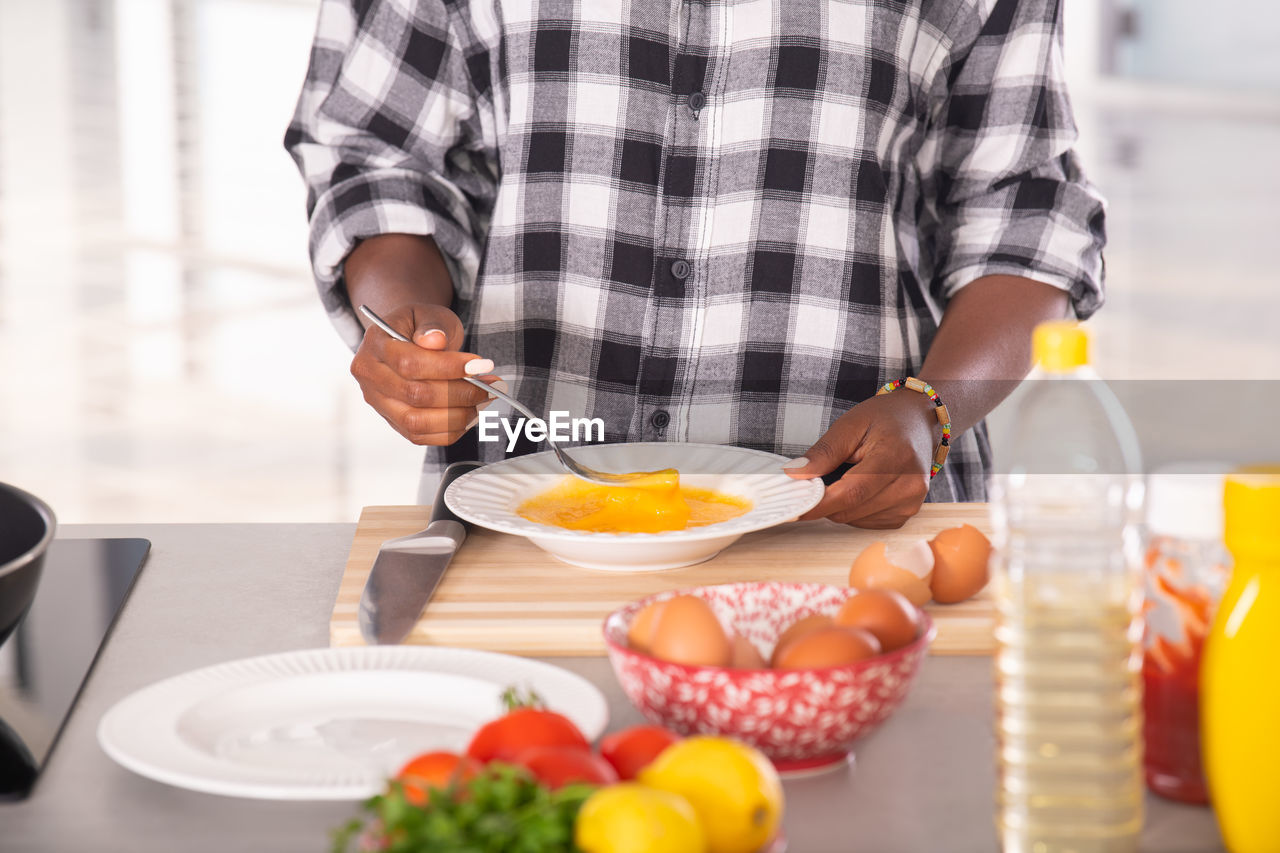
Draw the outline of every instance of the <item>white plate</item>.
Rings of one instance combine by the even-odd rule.
[[[621,472],[678,469],[681,483],[743,497],[752,502],[752,509],[740,516],[720,523],[678,531],[655,533],[597,533],[569,530],[528,521],[515,512],[521,502],[557,484],[566,474],[551,451],[508,459],[465,474],[450,485],[445,494],[446,504],[459,516],[475,524],[501,532],[523,536],[565,562],[594,569],[625,572],[662,570],[690,565],[710,559],[744,534],[793,520],[820,502],[824,488],[820,479],[794,480],[780,470],[788,458],[767,452],[722,445],[652,442],[593,445],[570,450],[580,462],[602,471]]]
[[[264,799],[359,800],[383,790],[386,779],[417,753],[436,749],[463,750],[477,727],[503,714],[500,695],[509,686],[535,690],[551,709],[565,714],[593,741],[607,725],[607,706],[601,691],[577,675],[543,662],[473,650],[432,647],[383,646],[310,650],[245,659],[182,674],[137,691],[112,707],[99,722],[98,739],[106,754],[123,766],[150,779],[203,792]]]

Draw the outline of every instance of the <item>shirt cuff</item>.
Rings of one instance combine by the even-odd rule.
[[[391,233],[431,236],[442,254],[451,277],[456,300],[470,301],[479,266],[479,253],[469,232],[458,225],[438,196],[427,189],[420,174],[406,171],[381,170],[354,177],[335,185],[318,198],[310,224],[310,252],[317,289],[331,321],[343,340],[354,350],[359,344],[365,331],[351,304],[343,276],[343,264],[360,240]]]
[[[1083,320],[1093,315],[1102,305],[1104,298],[1101,282],[1085,276],[1071,276],[1045,269],[1031,262],[1021,264],[1007,261],[987,260],[964,266],[947,274],[942,280],[943,292],[948,300],[961,289],[979,278],[992,275],[1018,276],[1047,284],[1067,293],[1073,310],[1078,319]]]

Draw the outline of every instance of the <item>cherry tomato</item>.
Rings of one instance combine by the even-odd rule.
[[[554,746],[573,747],[590,752],[589,742],[568,718],[558,713],[538,708],[525,707],[514,710],[502,717],[484,725],[476,732],[466,750],[466,755],[482,763],[497,761],[514,762],[521,752],[535,746]]]
[[[600,754],[616,771],[619,778],[625,781],[635,779],[640,770],[649,764],[667,747],[680,740],[679,736],[664,728],[653,725],[639,725],[605,736],[600,743]]]
[[[537,780],[553,790],[572,783],[584,783],[596,785],[607,785],[618,781],[618,776],[611,765],[598,755],[574,746],[535,746],[521,752],[515,762],[529,770]]]
[[[419,806],[425,805],[429,798],[429,789],[434,788],[442,789],[468,781],[480,773],[483,767],[472,758],[445,751],[439,751],[420,754],[405,764],[396,777],[401,784],[408,801]]]

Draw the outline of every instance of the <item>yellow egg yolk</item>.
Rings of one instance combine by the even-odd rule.
[[[738,497],[708,490],[681,486],[676,469],[644,472],[644,477],[626,486],[604,486],[569,477],[550,489],[523,502],[516,510],[519,515],[534,522],[575,530],[612,533],[657,532],[679,530],[716,523],[741,515],[750,509],[750,502]]]

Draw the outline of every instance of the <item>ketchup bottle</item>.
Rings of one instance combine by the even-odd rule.
[[[1236,562],[1206,643],[1202,674],[1202,737],[1206,774],[1212,802],[1226,847],[1234,853],[1273,853],[1280,850],[1280,698],[1280,465],[1245,469],[1228,476],[1224,496],[1226,543]]]
[[[1199,698],[1202,649],[1214,612],[1226,584],[1230,559],[1223,544],[1223,467],[1207,465],[1167,467],[1149,475],[1147,485],[1146,616],[1143,669],[1144,745],[1144,772],[1148,788],[1161,796],[1186,803],[1207,804],[1208,798],[1201,760]]]

